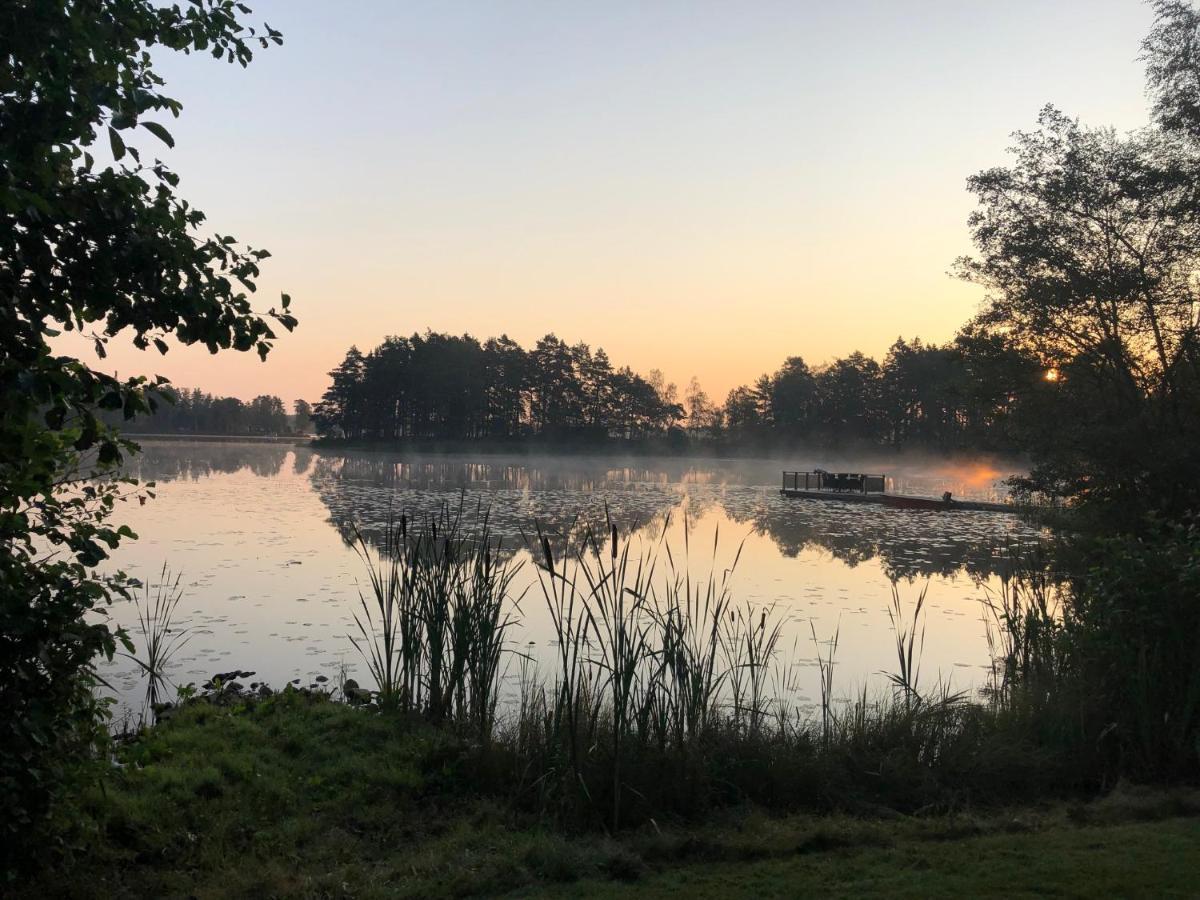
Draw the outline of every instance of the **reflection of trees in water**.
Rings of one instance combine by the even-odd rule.
[[[1038,532],[1011,516],[985,513],[895,510],[873,505],[782,499],[772,490],[696,480],[682,486],[661,470],[614,467],[601,461],[565,460],[560,464],[469,463],[447,459],[401,463],[391,458],[367,455],[318,456],[311,470],[312,483],[344,538],[354,522],[373,540],[377,540],[390,515],[406,514],[420,518],[436,515],[446,503],[463,506],[466,524],[486,512],[493,534],[501,539],[508,552],[517,552],[536,522],[558,542],[579,535],[588,527],[602,534],[607,517],[623,534],[640,529],[647,538],[658,534],[669,514],[678,526],[694,525],[714,510],[772,540],[783,555],[793,557],[809,547],[822,549],[851,566],[878,558],[886,575],[899,578],[966,573],[977,580],[1002,572],[1013,549],[1037,540]]]
[[[157,442],[142,441],[141,452],[129,460],[126,469],[130,474],[143,480],[163,481],[178,480],[196,480],[218,474],[231,474],[246,470],[259,477],[272,477],[280,474],[289,453],[295,452],[293,467],[297,474],[304,474],[311,462],[314,453],[306,447],[279,443],[246,444],[215,442]]]
[[[668,514],[680,506],[685,493],[665,475],[650,482],[637,480],[638,473],[601,464],[591,467],[574,465],[544,469],[521,464],[470,463],[447,461],[404,463],[371,455],[323,456],[317,458],[310,473],[313,485],[343,538],[349,541],[355,526],[373,543],[378,544],[389,519],[405,514],[419,523],[439,516],[447,506],[461,510],[465,529],[486,519],[492,536],[500,540],[503,554],[516,554],[539,526],[557,547],[590,531],[604,537],[610,522],[623,534],[660,531]]]
[[[331,454],[318,452],[320,464],[330,471],[336,469],[351,477],[376,478],[386,485],[408,488],[432,488],[441,490],[464,488],[542,491],[565,490],[617,490],[636,487],[704,484],[745,483],[747,464],[679,458],[650,458],[635,460],[580,456],[535,456],[514,460],[510,458],[483,462],[450,457],[418,457],[404,461],[385,454],[352,452]],[[775,483],[774,463],[767,483]],[[750,466],[756,477],[758,466]]]
[[[296,448],[293,463],[293,474],[302,476],[308,473],[312,466],[315,456],[311,451],[306,448]]]
[[[493,535],[502,541],[505,554],[517,553],[536,521],[557,545],[590,529],[603,534],[606,521],[614,522],[623,535],[639,529],[644,537],[658,535],[669,514],[677,527],[692,526],[714,510],[770,539],[784,556],[794,557],[809,547],[821,549],[852,566],[878,558],[887,575],[903,578],[964,572],[977,579],[1004,572],[1011,548],[1038,540],[1038,532],[1012,516],[983,513],[895,510],[871,505],[780,498],[772,488],[738,486],[731,472],[693,460],[620,461],[584,457],[536,458],[524,461],[471,462],[446,457],[401,461],[384,454],[324,454],[293,445],[204,442],[147,442],[128,470],[144,480],[191,479],[247,471],[262,477],[280,476],[292,452],[291,473],[308,476],[343,537],[348,538],[352,521],[375,541],[390,515],[405,513],[418,519],[437,514],[446,503],[463,504],[464,527],[486,512]]]
[[[1039,531],[1022,523],[1014,516],[990,513],[895,510],[880,506],[829,501],[761,497],[758,503],[726,504],[726,513],[735,520],[749,522],[757,533],[770,537],[784,556],[794,557],[809,547],[821,548],[852,567],[877,557],[887,576],[907,579],[931,575],[950,576],[963,571],[976,580],[1003,573],[1012,566],[1011,557],[1039,540]]]

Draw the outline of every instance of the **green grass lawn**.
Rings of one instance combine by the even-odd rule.
[[[660,897],[966,897],[1195,897],[1200,895],[1200,819],[1177,819],[1121,825],[1049,828],[1032,833],[921,841],[901,840],[889,847],[845,848],[806,852],[761,861],[687,865],[655,872],[627,885],[593,880],[543,890],[542,896],[600,897],[621,896]]]
[[[565,835],[527,812],[481,796],[479,784],[495,783],[496,773],[479,772],[478,756],[463,743],[418,723],[399,721],[297,693],[243,708],[192,704],[121,751],[122,767],[80,793],[72,813],[72,858],[15,887],[17,897],[356,897],[497,895],[600,896],[633,893],[649,896],[1016,896],[1040,893],[1063,896],[1200,896],[1200,805],[1192,794],[1123,790],[1097,802],[1016,810],[961,811],[953,815],[874,818],[822,815],[771,817],[750,809],[725,810],[702,824],[655,822],[612,839],[596,833]]]

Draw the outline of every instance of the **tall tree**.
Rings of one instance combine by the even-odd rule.
[[[484,354],[485,401],[487,412],[487,433],[493,436],[511,437],[520,434],[525,413],[526,401],[526,387],[529,376],[527,353],[506,335],[486,341],[483,348]]]
[[[723,408],[723,418],[725,427],[730,436],[735,439],[746,439],[763,433],[766,428],[766,416],[765,399],[757,390],[744,386],[730,390]]]
[[[296,399],[293,404],[293,429],[299,433],[303,433],[307,432],[311,429],[313,416],[313,407],[309,402],[303,399]]]
[[[356,346],[351,346],[342,362],[329,373],[332,383],[314,409],[314,419],[320,432],[327,435],[339,435],[352,439],[362,438],[363,434],[366,400],[364,386],[366,374],[366,361]]]
[[[720,430],[721,422],[720,410],[713,405],[696,376],[692,376],[685,394],[685,408],[687,417],[686,421],[688,430],[698,435],[712,435]]]
[[[1157,126],[1124,137],[1108,129],[1090,129],[1047,107],[1036,131],[1016,134],[1013,165],[982,172],[968,182],[980,205],[970,224],[977,255],[959,262],[962,275],[987,287],[987,302],[975,325],[982,332],[998,335],[1039,357],[1047,370],[1069,375],[1058,382],[1062,404],[1036,450],[1039,462],[1029,487],[1054,493],[1121,501],[1113,506],[1134,509],[1151,496],[1172,509],[1194,505],[1199,495],[1194,476],[1198,405],[1198,341],[1194,274],[1200,261],[1200,145]],[[1073,471],[1091,475],[1083,480],[1066,474]]]
[[[803,437],[812,424],[816,392],[815,381],[808,366],[801,357],[789,357],[764,387],[768,402],[768,413],[771,423],[782,432],[792,437]]]
[[[285,295],[279,308],[260,314],[249,302],[265,251],[240,247],[230,235],[199,236],[205,216],[177,195],[178,176],[141,145],[146,137],[157,149],[174,143],[161,117],[179,115],[180,103],[165,94],[153,63],[164,50],[197,51],[246,66],[255,46],[281,42],[277,31],[248,29],[239,19],[246,7],[222,0],[163,7],[144,0],[32,0],[0,5],[0,720],[5,723],[4,753],[0,755],[0,847],[9,852],[27,842],[63,774],[62,762],[95,737],[96,707],[90,692],[93,657],[114,652],[116,635],[87,612],[110,599],[115,589],[95,569],[130,531],[107,520],[124,486],[112,477],[123,453],[132,449],[100,417],[98,409],[121,410],[126,417],[148,409],[154,397],[145,378],[119,380],[55,350],[50,341],[63,330],[85,333],[101,357],[110,339],[125,333],[136,347],[168,351],[168,341],[269,354],[277,326],[294,327]],[[113,161],[100,164],[93,152],[100,141]]]
[[[876,440],[881,413],[881,370],[878,362],[856,351],[848,357],[838,359],[814,374],[815,399],[814,426],[827,440],[836,444],[849,443],[872,443]]]

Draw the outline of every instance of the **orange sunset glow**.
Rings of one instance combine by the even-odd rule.
[[[326,375],[352,343],[368,350],[388,335],[434,330],[485,338],[505,333],[527,347],[549,331],[571,343],[582,341],[643,373],[655,367],[682,387],[694,375],[715,399],[799,354],[813,366],[858,349],[879,359],[898,336],[947,341],[978,309],[983,292],[946,274],[956,257],[968,252],[966,175],[1001,162],[1009,131],[1030,122],[1049,97],[1078,114],[1122,127],[1144,115],[1145,104],[1128,35],[1145,31],[1151,12],[1140,4],[1106,0],[1081,22],[1072,4],[869,3],[843,7],[764,3],[751,13],[726,5],[616,4],[602,16],[583,5],[518,4],[503,14],[484,5],[457,12],[383,4],[347,16],[333,5],[272,0],[254,11],[287,34],[287,53],[265,54],[245,71],[186,58],[163,60],[163,73],[183,108],[170,158],[191,201],[209,214],[211,228],[270,249],[259,283],[263,307],[287,290],[300,323],[265,363],[174,346],[164,359],[112,344],[106,368],[166,375],[179,384],[246,398],[262,392],[317,400],[328,383]],[[1067,24],[1079,34],[1068,48],[1053,37]]]

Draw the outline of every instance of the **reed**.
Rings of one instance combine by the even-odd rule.
[[[403,516],[398,523],[389,516],[382,539],[381,549],[375,551],[357,525],[353,525],[353,546],[367,570],[374,610],[360,589],[360,610],[353,613],[360,637],[347,636],[362,656],[375,682],[379,706],[390,709],[410,707],[416,700],[413,674],[417,668],[412,656],[421,650],[412,630],[415,622],[411,571],[402,565],[403,556],[399,551],[407,524]]]
[[[897,659],[897,670],[885,674],[901,697],[906,709],[910,709],[920,701],[919,685],[921,656],[924,648],[925,635],[924,606],[928,589],[928,581],[922,586],[912,610],[911,618],[906,618],[897,583],[894,579],[891,584],[892,603],[888,610],[889,621],[893,632]]]
[[[153,588],[146,582],[141,594],[133,594],[137,615],[137,628],[141,638],[141,655],[131,652],[123,654],[138,666],[147,682],[141,720],[154,719],[157,707],[165,701],[170,682],[167,670],[174,655],[190,638],[187,629],[176,626],[175,615],[183,594],[178,573],[173,579],[165,563]]]
[[[840,620],[833,636],[826,644],[826,652],[822,654],[822,642],[818,639],[815,627],[810,620],[810,627],[819,673],[820,710],[821,714],[821,743],[823,747],[830,747],[836,722],[833,700],[834,669],[840,636]]]
[[[358,635],[347,635],[364,660],[373,679],[379,707],[417,713],[434,722],[451,720],[487,741],[492,735],[507,634],[520,601],[509,590],[520,565],[506,559],[501,541],[492,537],[485,512],[476,510],[476,528],[464,530],[462,503],[456,509],[447,505],[417,524],[406,516],[389,517],[375,547],[357,526],[352,526],[353,544],[368,572],[370,599],[360,591],[359,609],[354,612]]]
[[[669,544],[664,545],[668,561],[668,575],[664,580],[662,595],[654,610],[660,638],[663,669],[659,687],[664,703],[658,728],[663,744],[668,738],[678,749],[690,745],[709,734],[717,712],[718,701],[731,675],[720,656],[725,618],[732,602],[732,576],[739,562],[744,542],[739,546],[732,563],[717,576],[713,565],[706,579],[694,579],[691,572],[689,529],[685,527],[683,564],[678,568]],[[713,561],[717,558],[718,532],[714,532]]]
[[[1052,698],[1060,697],[1061,678],[1065,666],[1063,635],[1064,622],[1060,601],[1060,587],[1043,566],[1031,563],[1020,563],[1014,558],[1013,569],[1002,577],[999,594],[986,593],[984,600],[984,626],[992,661],[985,693],[996,709],[1011,713],[1038,714]]]
[[[607,695],[607,711],[611,718],[610,736],[612,757],[612,828],[618,828],[620,819],[622,741],[631,730],[633,716],[642,722],[650,707],[647,699],[653,696],[661,668],[651,647],[651,627],[647,618],[657,557],[640,555],[631,563],[631,541],[620,545],[616,526],[608,521],[607,551],[590,529],[584,540],[585,550],[576,557],[587,586],[585,602],[589,609],[588,621],[595,639],[595,655],[592,660],[602,673]]]
[[[694,815],[714,806],[749,801],[779,810],[863,801],[903,810],[950,808],[973,797],[1005,799],[1018,788],[1083,776],[1049,764],[1043,748],[1078,748],[1078,736],[1065,733],[1063,712],[1072,702],[1055,581],[1032,573],[1016,573],[987,607],[994,664],[985,703],[974,702],[939,679],[931,688],[922,672],[928,585],[907,603],[894,583],[890,613],[896,670],[884,673],[889,689],[874,697],[864,684],[846,701],[834,696],[841,623],[824,639],[810,621],[821,697],[812,711],[793,705],[795,677],[781,659],[782,622],[774,609],[735,604],[731,585],[742,547],[723,565],[718,531],[704,562],[692,558],[691,528],[684,521],[682,549],[668,541],[669,517],[660,529],[622,531],[606,516],[603,528],[571,525],[550,533],[537,522],[525,542],[555,636],[549,681],[543,681],[534,654],[511,647],[507,637],[522,598],[512,596],[515,570],[489,535],[486,514],[478,510],[469,527],[459,505],[415,525],[404,517],[387,529],[372,561],[371,598],[360,598],[358,645],[377,680],[379,705],[413,712],[473,738],[474,766],[497,777],[512,805],[526,805],[557,822],[616,831],[663,814]],[[511,659],[518,660],[519,701],[505,714],[497,713],[499,678]],[[368,557],[368,542],[359,535],[360,551]]]
[[[782,624],[776,617],[769,620],[770,610],[748,606],[742,609],[731,610],[721,634],[731,693],[732,719],[734,726],[751,735],[757,735],[769,711],[765,689],[772,662],[777,652]]]
[[[645,801],[645,793],[625,781],[625,768],[651,758],[685,760],[687,767],[698,763],[720,732],[732,727],[747,733],[759,732],[770,710],[766,688],[781,629],[770,610],[731,610],[731,578],[741,554],[740,545],[729,566],[718,567],[719,532],[715,532],[707,578],[693,576],[687,522],[682,556],[677,555],[666,538],[671,521],[667,517],[656,537],[642,545],[632,534],[622,535],[609,519],[603,533],[584,528],[582,541],[565,543],[557,558],[547,534],[537,531],[538,578],[557,637],[558,661],[553,698],[540,712],[547,744],[563,748],[570,771],[562,785],[578,785],[578,792],[563,789],[558,796],[577,795],[613,829],[621,826],[623,805],[628,798]],[[531,723],[519,730],[525,735],[536,728]]]

